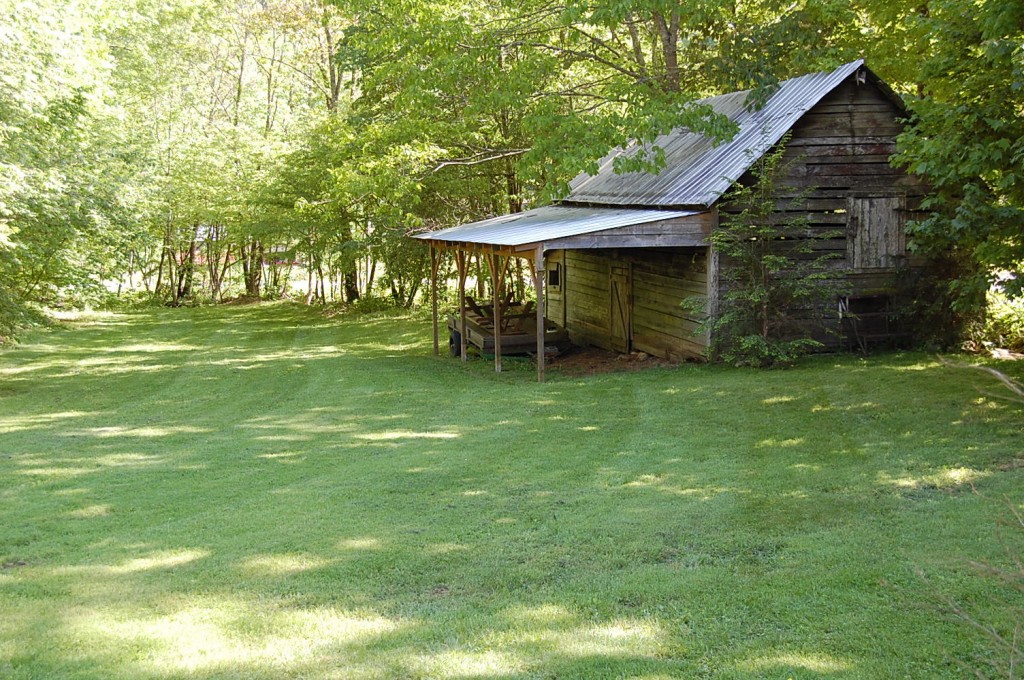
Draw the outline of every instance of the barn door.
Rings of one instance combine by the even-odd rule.
[[[848,261],[854,269],[896,268],[902,264],[906,248],[905,225],[905,199],[899,195],[885,197],[857,197],[849,199],[849,225],[851,233],[848,239]]]
[[[611,264],[611,308],[610,312],[611,328],[611,345],[613,350],[626,353],[632,351],[632,301],[631,268],[628,264]]]

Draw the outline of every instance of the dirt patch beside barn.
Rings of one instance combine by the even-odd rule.
[[[677,362],[670,361],[639,352],[623,354],[593,347],[574,347],[550,360],[549,369],[567,376],[573,376],[642,370],[647,368],[676,366]]]

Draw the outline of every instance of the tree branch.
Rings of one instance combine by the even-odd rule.
[[[600,63],[633,79],[641,82],[647,80],[644,75],[624,67],[600,56],[591,52],[587,52],[560,47],[543,43],[521,42],[510,43],[510,46],[520,45],[530,47],[547,50],[559,53],[575,56]]]
[[[489,150],[468,158],[447,160],[443,161],[433,168],[426,174],[431,174],[437,172],[447,166],[474,166],[506,158],[518,156],[527,153],[531,149],[512,149],[503,151]]]

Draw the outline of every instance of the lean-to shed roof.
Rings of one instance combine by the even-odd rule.
[[[452,242],[460,242],[512,247],[545,242],[622,227],[692,216],[700,211],[559,206],[555,205],[496,217],[473,223],[417,235],[418,239]]]
[[[715,146],[712,139],[699,133],[680,130],[658,137],[654,144],[665,151],[666,167],[658,174],[639,172],[616,174],[613,169],[614,158],[637,153],[638,147],[618,149],[603,159],[597,175],[580,174],[570,184],[570,193],[564,202],[576,204],[659,207],[704,207],[712,205],[747,169],[791,128],[800,117],[840,84],[864,65],[862,59],[841,66],[832,72],[811,74],[783,81],[760,110],[752,111],[746,109],[748,90],[704,99],[718,113],[726,115],[739,126],[739,131],[731,140]]]

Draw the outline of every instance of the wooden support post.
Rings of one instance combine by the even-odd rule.
[[[709,245],[706,250],[706,267],[707,273],[706,304],[705,313],[709,319],[717,317],[719,300],[719,274],[720,258],[718,250],[713,245]],[[711,353],[712,333],[709,328],[701,334],[701,340],[704,344],[703,353],[706,359],[712,359]]]
[[[537,301],[536,307],[537,321],[537,369],[539,382],[544,382],[545,376],[545,324],[544,320],[545,314],[544,296],[545,274],[543,246],[539,246],[535,251],[534,266],[535,273],[534,278]]]
[[[460,250],[456,252],[456,261],[458,270],[459,286],[460,340],[460,357],[463,362],[467,361],[466,309],[465,296],[466,291],[467,265],[466,251]]]
[[[438,296],[438,285],[437,280],[440,262],[440,254],[435,246],[431,244],[430,248],[431,266],[431,296],[432,318],[433,344],[434,356],[440,355],[439,346]]]
[[[504,275],[504,270],[500,255],[494,253],[489,256],[488,260],[492,278],[492,291],[494,334],[495,372],[499,374],[502,370],[501,358],[502,294]]]

